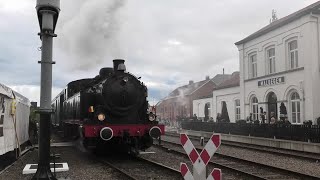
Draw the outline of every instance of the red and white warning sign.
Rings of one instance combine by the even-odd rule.
[[[220,134],[213,134],[205,146],[200,154],[199,154],[194,146],[188,137],[185,133],[181,133],[183,134],[180,134],[180,140],[182,145],[184,149],[188,155],[191,162],[192,162],[194,169],[198,172],[193,172],[199,174],[206,171],[204,171],[207,165],[211,158],[218,148],[220,146],[221,142]],[[190,180],[194,179],[193,175],[192,175],[187,166],[185,163],[181,163],[180,168],[182,176],[186,179]],[[221,178],[221,170],[216,168],[214,168],[214,169],[209,175],[206,180],[220,180]]]

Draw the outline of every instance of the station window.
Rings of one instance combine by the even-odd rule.
[[[251,111],[253,120],[258,120],[258,112],[259,114],[258,109],[258,99],[255,97],[254,96],[251,100]]]
[[[268,72],[267,70],[268,74],[270,74],[275,73],[276,69],[275,64],[275,49],[274,47],[272,48],[267,49],[266,54],[267,52],[267,64]]]
[[[257,77],[257,54],[255,53],[253,53],[249,55],[249,78],[253,78]]]
[[[298,56],[298,44],[297,40],[293,40],[288,43],[288,51],[289,65],[290,69],[294,69],[299,67]]]
[[[291,113],[291,122],[294,124],[299,124],[301,123],[300,112],[301,114],[300,107],[300,98],[298,93],[297,92],[293,92],[290,97]]]
[[[235,118],[236,120],[240,120],[240,101],[241,100],[237,99],[235,101]]]

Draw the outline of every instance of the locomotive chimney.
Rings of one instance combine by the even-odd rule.
[[[117,72],[119,69],[120,71],[123,70],[118,68],[120,64],[123,64],[124,65],[125,60],[121,59],[114,59],[113,62],[113,66],[114,72]]]

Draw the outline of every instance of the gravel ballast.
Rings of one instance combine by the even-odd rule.
[[[57,178],[61,179],[84,180],[88,180],[115,179],[125,179],[125,177],[115,170],[92,159],[92,155],[78,151],[75,147],[59,147],[57,148],[51,148],[54,152],[61,155],[61,158],[56,161],[59,162],[67,162],[70,170],[66,172],[61,172],[57,173]],[[33,150],[18,160],[9,168],[3,172],[0,176],[0,180],[9,180],[7,179],[16,180],[28,180],[32,178],[33,174],[25,175],[22,174],[22,171],[26,164],[37,163],[38,150]]]

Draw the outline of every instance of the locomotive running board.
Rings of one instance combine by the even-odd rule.
[[[53,163],[50,163],[51,168],[50,168],[52,173],[55,170],[55,172],[60,172],[69,171],[69,168],[68,163],[55,163],[55,166],[56,166],[55,169],[53,167],[54,165]],[[26,165],[23,170],[22,174],[32,174],[36,173],[38,164],[26,164]]]

